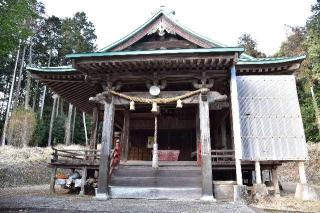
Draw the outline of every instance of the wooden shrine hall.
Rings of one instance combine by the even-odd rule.
[[[274,58],[255,58],[243,53],[244,49],[240,47],[230,47],[205,38],[190,30],[177,21],[173,11],[162,8],[145,23],[133,32],[120,40],[96,52],[65,55],[72,65],[59,67],[27,67],[34,79],[39,80],[80,110],[92,115],[93,124],[89,147],[85,150],[77,151],[56,150],[51,165],[55,174],[56,168],[68,168],[82,170],[82,193],[88,177],[97,178],[96,198],[100,199],[117,198],[183,199],[198,199],[209,200],[230,198],[235,200],[249,188],[264,185],[266,180],[271,180],[274,193],[279,194],[277,167],[286,161],[299,161],[301,184],[306,184],[303,162],[307,159],[306,144],[293,73],[299,68],[305,56]],[[78,156],[76,161],[63,157],[62,153]],[[269,178],[262,175],[262,170],[270,170]],[[54,190],[54,175],[50,186]],[[97,143],[101,143],[101,148],[97,150]]]

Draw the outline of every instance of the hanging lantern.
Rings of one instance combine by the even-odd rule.
[[[153,113],[157,113],[158,111],[158,107],[156,102],[153,102],[151,112]]]
[[[182,108],[183,107],[181,99],[180,99],[176,101],[178,102],[177,103],[176,108]]]
[[[130,111],[134,111],[135,109],[135,103],[132,99],[130,102]]]

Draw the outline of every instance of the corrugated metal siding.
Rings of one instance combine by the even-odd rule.
[[[299,104],[296,89],[296,84],[294,76],[237,76],[238,99],[239,101],[242,148],[242,160],[305,160],[307,156],[306,142]]]

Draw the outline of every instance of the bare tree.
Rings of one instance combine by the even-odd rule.
[[[73,105],[71,104],[69,104],[68,116],[65,123],[65,134],[64,139],[65,145],[70,145],[71,136],[70,132],[71,134],[71,121],[72,117]]]
[[[9,99],[7,103],[7,109],[6,114],[5,121],[3,129],[2,137],[1,141],[1,145],[4,146],[5,144],[6,134],[8,126],[8,122],[10,113],[11,104],[13,92],[16,76],[16,74],[18,63],[20,52],[20,45],[17,52],[17,53],[15,65],[13,72],[11,87],[9,97]]]

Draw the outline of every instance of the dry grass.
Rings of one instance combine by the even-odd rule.
[[[295,212],[313,212],[317,213],[320,212],[320,201],[306,201],[298,200],[294,198],[294,195],[290,194],[292,195],[286,195],[279,198],[271,197],[261,200],[257,203],[252,205],[258,208],[272,211]]]
[[[45,163],[49,162],[52,157],[53,150],[50,148],[32,147],[18,148],[11,146],[4,146],[6,147],[1,147],[0,152],[0,166],[3,165],[11,165],[25,163]],[[85,149],[85,147],[83,146],[77,145],[65,146],[63,145],[59,145],[54,148],[61,149]]]
[[[306,172],[308,180],[308,182],[318,185],[320,185],[320,143],[316,143],[318,144],[308,144],[308,147],[309,159],[306,163]],[[280,181],[285,182],[298,182],[299,180],[298,166],[297,163],[291,162],[287,163],[285,163],[280,167],[279,171],[279,175]]]

